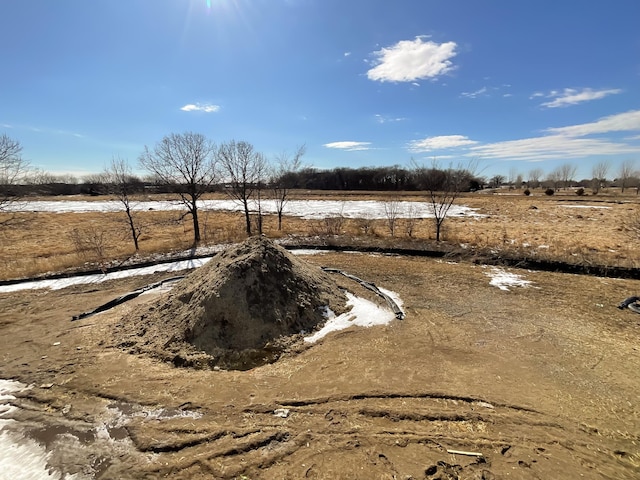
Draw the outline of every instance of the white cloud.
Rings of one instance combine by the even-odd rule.
[[[554,128],[548,128],[546,131],[552,134],[557,134],[569,136],[581,136],[613,132],[632,131],[640,131],[640,110],[634,110],[627,112],[613,115],[601,118],[595,122],[570,126]]]
[[[351,52],[345,52],[344,55],[344,57],[349,57],[351,54]]]
[[[367,71],[367,77],[371,80],[385,82],[414,82],[415,80],[435,78],[448,72],[453,68],[451,60],[456,54],[457,43],[453,42],[448,42],[440,44],[430,41],[425,41],[423,36],[417,36],[414,41],[408,40],[401,41],[389,47],[384,47],[372,53],[376,58],[376,66]]]
[[[549,135],[537,137],[484,144],[471,147],[467,155],[485,158],[492,158],[536,161],[548,159],[577,158],[595,155],[608,155],[636,153],[640,152],[640,146],[615,141],[610,139],[592,138],[580,138],[585,136],[617,132],[640,131],[640,110],[635,110],[602,118],[590,123],[554,128],[549,128],[544,131]]]
[[[485,144],[471,147],[467,156],[475,157],[517,160],[540,161],[548,159],[577,158],[594,155],[603,155],[624,154],[640,152],[640,147],[636,147],[622,143],[617,143],[605,140],[584,138],[576,138],[563,135],[549,135],[544,136]]]
[[[479,96],[483,96],[488,93],[486,92],[488,91],[487,87],[483,87],[473,92],[462,92],[461,95],[462,97],[471,98],[476,98]]]
[[[370,149],[369,145],[372,143],[368,142],[345,141],[341,141],[337,142],[333,142],[322,145],[327,148],[337,149],[347,151],[361,151]]]
[[[621,93],[622,89],[612,89],[594,90],[590,88],[585,88],[580,91],[574,89],[566,88],[561,92],[553,90],[545,97],[554,99],[551,101],[542,103],[541,106],[549,108],[565,107],[566,106],[574,105],[588,101],[600,99],[610,95]],[[544,96],[537,93],[536,93],[530,98]]]
[[[437,150],[462,147],[477,144],[477,142],[469,139],[468,137],[460,135],[450,135],[446,136],[442,136],[428,137],[424,139],[411,141],[408,146],[410,151],[417,153],[426,152]]]
[[[391,117],[379,114],[375,114],[376,121],[381,124],[388,123],[398,122],[406,120],[406,118],[402,117]]]
[[[216,112],[220,110],[220,106],[212,104],[203,104],[197,103],[199,104],[187,104],[179,109],[183,111],[188,112],[198,111],[208,113]]]

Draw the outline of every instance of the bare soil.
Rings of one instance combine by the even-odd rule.
[[[491,267],[424,258],[334,253],[305,257],[306,262],[339,268],[401,294],[407,316],[385,327],[355,328],[335,333],[306,350],[285,355],[276,362],[246,371],[184,369],[143,354],[132,354],[113,345],[113,328],[134,310],[159,300],[146,294],[109,312],[71,323],[71,316],[163,277],[158,275],[50,291],[31,291],[0,295],[0,375],[34,385],[14,402],[22,407],[18,415],[23,425],[31,426],[31,436],[47,444],[54,453],[48,462],[68,473],[83,472],[105,479],[150,478],[197,479],[321,479],[539,479],[543,478],[630,479],[640,478],[640,375],[640,315],[615,307],[625,297],[640,293],[640,281],[512,269],[533,284],[504,291],[490,285]],[[96,434],[101,424],[110,436]],[[454,453],[450,450],[482,454],[477,456]]]
[[[313,331],[324,323],[327,308],[339,314],[344,311],[347,298],[330,275],[291,254],[265,237],[256,236],[228,248],[198,270],[188,275],[150,305],[144,305],[121,318],[112,332],[112,345],[125,348],[133,353],[146,353],[181,366],[209,367],[216,366],[245,370],[277,359],[281,353],[303,342],[301,332]]]

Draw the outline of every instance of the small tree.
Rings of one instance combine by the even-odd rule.
[[[144,151],[139,160],[141,165],[153,175],[159,182],[177,187],[181,201],[187,209],[187,215],[191,215],[193,221],[194,237],[194,243],[198,243],[201,239],[198,218],[198,199],[211,188],[216,179],[215,162],[215,145],[204,136],[196,133],[189,132],[181,134],[170,134],[166,136],[151,150],[146,145]]]
[[[593,194],[597,194],[604,185],[606,181],[606,177],[610,169],[610,165],[611,165],[609,161],[602,161],[593,166],[592,171],[592,190]]]
[[[629,181],[633,178],[634,174],[634,160],[624,160],[620,165],[619,169],[618,178],[621,188],[621,193],[624,193],[625,188],[629,186]]]
[[[419,166],[414,167],[418,184],[422,190],[427,192],[428,201],[434,220],[436,232],[436,241],[440,242],[442,227],[451,207],[463,190],[467,189],[473,176],[471,163],[466,168],[459,164],[455,170],[451,165],[446,169],[439,168],[439,165],[435,159],[430,168]]]
[[[569,185],[573,180],[577,170],[576,166],[570,163],[565,163],[558,168],[559,177],[562,183],[565,190],[567,189]]]
[[[108,179],[108,183],[111,190],[117,197],[124,209],[127,219],[127,224],[137,253],[139,250],[139,238],[142,233],[142,227],[134,220],[133,206],[131,196],[133,192],[133,187],[137,180],[132,174],[131,168],[127,161],[119,157],[112,158],[110,166],[105,173]]]
[[[289,200],[290,191],[293,186],[293,182],[295,175],[301,167],[301,159],[306,151],[306,145],[301,145],[291,158],[285,151],[277,157],[271,172],[271,194],[275,204],[278,218],[278,230],[282,230],[282,218],[284,209]]]
[[[244,141],[232,141],[221,145],[217,152],[218,158],[227,187],[227,194],[233,199],[241,203],[245,216],[246,232],[249,237],[252,233],[250,201],[261,186],[266,170],[266,160],[262,154],[255,151],[253,145]]]
[[[553,185],[553,190],[558,191],[560,187],[560,185],[562,181],[562,173],[559,168],[555,168],[551,173],[549,173],[547,177],[547,181]]]
[[[528,186],[531,188],[538,188],[540,184],[540,181],[544,174],[543,170],[539,168],[537,168],[529,171],[527,177]]]
[[[29,166],[27,161],[22,158],[22,147],[19,141],[12,139],[5,134],[0,136],[0,212],[7,212],[15,201],[19,200],[20,196],[15,186],[27,172]]]
[[[393,238],[395,235],[396,224],[400,211],[400,203],[397,197],[391,199],[384,202],[384,209],[388,227],[391,235]]]

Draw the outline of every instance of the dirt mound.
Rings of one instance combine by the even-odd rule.
[[[116,345],[129,348],[133,351],[153,354],[181,366],[221,366],[241,369],[272,361],[298,340],[303,331],[310,332],[325,321],[324,312],[327,306],[337,313],[345,310],[346,298],[333,279],[321,270],[295,257],[265,237],[252,237],[243,243],[229,249],[213,258],[209,263],[188,276],[151,304],[139,307],[119,321],[116,330]]]

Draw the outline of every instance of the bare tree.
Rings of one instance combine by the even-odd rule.
[[[391,236],[394,237],[395,235],[396,224],[400,213],[401,206],[398,197],[394,197],[384,202],[384,206],[385,216],[387,221],[387,225],[389,229]]]
[[[12,203],[19,199],[19,194],[15,186],[27,172],[29,166],[27,161],[22,158],[22,147],[19,141],[15,140],[4,134],[0,136],[0,213],[9,210]]]
[[[271,172],[271,194],[274,201],[278,217],[278,230],[282,230],[282,218],[284,209],[289,200],[289,196],[295,174],[301,167],[301,158],[306,152],[306,145],[299,146],[292,157],[286,151],[277,156]]]
[[[471,163],[465,167],[459,164],[455,170],[451,165],[446,169],[441,169],[437,161],[434,160],[430,168],[424,166],[416,165],[414,168],[418,183],[421,189],[427,191],[428,201],[434,220],[436,231],[436,241],[440,242],[442,227],[451,207],[464,189],[468,188],[470,181],[474,178],[473,171],[474,169]]]
[[[264,178],[266,161],[263,155],[255,150],[249,142],[232,140],[232,141],[222,144],[218,150],[217,155],[225,182],[228,186],[227,192],[230,197],[241,204],[245,215],[246,227],[246,233],[250,236],[252,231],[250,201],[254,196]]]
[[[113,157],[110,165],[105,174],[108,180],[109,187],[123,206],[127,219],[127,223],[136,252],[139,250],[139,238],[142,233],[141,225],[135,221],[134,217],[132,200],[131,196],[133,193],[133,186],[137,179],[133,176],[131,168],[129,164],[126,160],[119,157]]]
[[[500,188],[504,182],[505,178],[502,174],[498,174],[491,178],[490,183],[493,188]]]
[[[522,184],[522,175],[515,167],[511,167],[509,171],[509,173],[508,182],[511,188],[517,189],[521,188]]]
[[[635,164],[634,160],[629,159],[622,162],[619,168],[618,178],[621,188],[621,192],[624,193],[625,188],[629,185],[629,181],[633,178],[634,174],[634,168]]]
[[[193,223],[194,235],[194,243],[198,243],[201,239],[198,218],[198,206],[197,202],[211,187],[216,180],[215,159],[215,145],[202,134],[189,132],[181,134],[170,134],[166,136],[152,149],[146,147],[139,159],[140,164],[161,182],[167,184],[176,186],[180,199],[188,211],[185,215],[191,215]]]
[[[558,167],[559,176],[565,190],[567,189],[569,185],[574,179],[577,170],[576,166],[570,163],[565,163]]]
[[[529,171],[527,176],[528,186],[531,188],[535,188],[539,187],[541,178],[543,177],[544,173],[542,169],[538,168]]]
[[[598,163],[593,166],[592,171],[592,193],[597,194],[606,182],[606,177],[610,169],[611,165],[609,161],[605,160]]]
[[[553,185],[553,189],[558,192],[560,185],[562,181],[562,172],[561,172],[559,167],[555,169],[552,172],[547,175],[547,181],[551,183]]]

